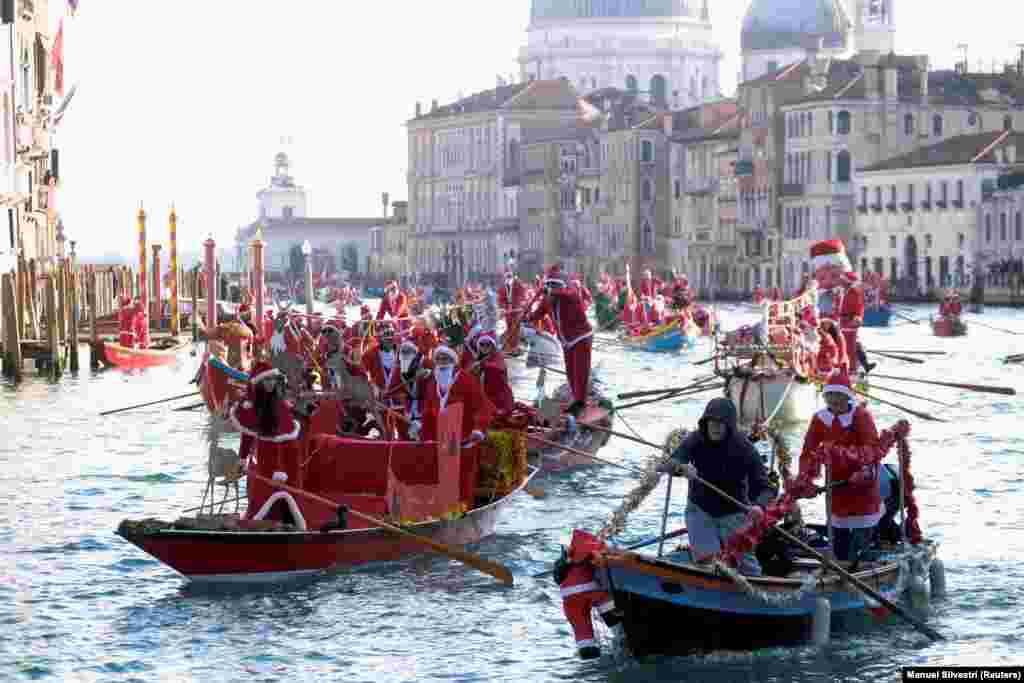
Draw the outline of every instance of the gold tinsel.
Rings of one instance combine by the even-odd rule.
[[[476,493],[477,498],[496,499],[509,495],[528,477],[527,440],[524,432],[516,430],[508,431],[490,431],[480,448],[480,459]]]

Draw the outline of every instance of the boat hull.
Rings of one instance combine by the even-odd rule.
[[[697,340],[696,336],[686,334],[677,327],[666,331],[642,336],[626,336],[621,339],[622,343],[634,349],[654,353],[669,353],[691,348],[696,344]]]
[[[194,583],[208,584],[235,583],[253,584],[282,582],[316,576],[326,572],[376,562],[400,560],[430,550],[426,545],[375,527],[323,532],[317,531],[211,531],[164,529],[153,531],[140,530],[123,522],[117,534]],[[475,543],[493,534],[501,513],[512,497],[526,486],[536,470],[511,494],[488,505],[472,510],[459,519],[434,521],[403,527],[426,538],[448,545],[462,545]]]
[[[944,318],[933,318],[931,321],[934,336],[939,337],[953,337],[966,336],[967,332],[967,326],[959,318]]]
[[[528,350],[525,367],[529,368],[546,366],[560,369],[564,367],[564,358],[561,345],[557,338],[545,332],[538,332],[526,326],[522,326],[528,346]]]
[[[168,349],[135,349],[125,347],[110,341],[103,341],[103,356],[108,364],[127,369],[141,369],[171,365],[176,362],[179,353],[188,347],[191,342],[183,341]]]
[[[751,424],[756,420],[773,416],[784,424],[807,423],[819,407],[818,392],[814,384],[795,381],[790,384],[790,375],[780,375],[775,377],[761,378],[734,377],[728,383],[726,390],[728,396],[737,407],[739,421],[744,424]]]
[[[863,324],[864,327],[889,327],[891,323],[892,311],[890,307],[885,306],[873,309],[869,309],[865,310]]]
[[[610,589],[617,608],[623,613],[623,627],[630,651],[637,657],[658,654],[680,655],[715,650],[749,650],[761,647],[802,644],[810,638],[817,598],[826,598],[831,609],[833,627],[840,626],[848,619],[865,617],[869,605],[861,592],[840,582],[834,574],[824,586],[820,582],[808,591],[799,579],[768,578],[750,580],[757,590],[783,598],[787,594],[799,596],[776,605],[768,604],[747,593],[730,579],[689,565],[655,561],[623,553],[610,557],[601,575],[602,583]],[[857,577],[888,599],[895,602],[907,586],[905,565],[892,561],[867,571],[858,572]],[[930,546],[922,552],[934,556],[934,547]]]

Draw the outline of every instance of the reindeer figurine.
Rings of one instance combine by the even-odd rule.
[[[215,488],[218,484],[224,486],[224,497],[220,504],[220,511],[223,511],[224,505],[229,502],[228,495],[229,489],[234,491],[235,512],[239,511],[240,493],[239,482],[242,476],[242,464],[238,453],[230,449],[219,447],[219,440],[223,427],[221,420],[213,416],[209,423],[208,430],[209,447],[208,452],[208,479],[199,512],[201,516],[209,498],[209,515],[215,515],[216,497]]]

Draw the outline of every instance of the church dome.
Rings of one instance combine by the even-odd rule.
[[[532,0],[531,20],[535,22],[598,18],[651,18],[685,16],[690,16],[700,3],[699,0]]]
[[[847,47],[847,36],[850,29],[850,22],[838,0],[753,0],[743,21],[741,36],[741,50],[745,52],[759,50],[781,50],[806,47],[807,40],[812,37],[824,39],[824,47],[832,49],[843,49]]]

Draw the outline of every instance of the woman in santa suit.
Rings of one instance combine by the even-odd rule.
[[[463,410],[461,429],[462,448],[461,461],[460,500],[468,506],[472,506],[479,464],[479,443],[484,440],[486,431],[495,413],[495,407],[486,396],[479,382],[472,373],[460,371],[456,368],[457,354],[452,348],[443,345],[435,349],[433,358],[434,366],[433,375],[425,382],[423,416],[421,423],[414,422],[411,431],[414,439],[418,433],[422,441],[436,441],[438,437],[438,423],[440,414],[450,405],[462,404]]]
[[[252,473],[301,488],[303,483],[301,427],[291,403],[284,398],[286,384],[284,375],[264,361],[256,365],[250,378],[250,393],[245,400],[231,409],[230,420],[242,436],[239,455]],[[261,510],[275,492],[271,487],[255,479],[250,479],[247,489],[249,517],[264,518],[270,510]],[[307,418],[312,412],[308,410],[300,414]]]
[[[397,420],[394,426],[401,440],[410,440],[409,423],[422,419],[425,384],[432,372],[432,363],[429,357],[422,353],[416,343],[408,339],[399,346],[399,372],[393,374],[385,398],[389,406],[400,408],[408,421]]]
[[[849,365],[844,338],[840,332],[834,320],[824,319],[819,322],[819,350],[817,358],[817,373],[819,377],[825,378],[829,377],[836,371],[848,372]]]
[[[476,345],[477,352],[474,370],[479,378],[485,394],[494,406],[498,414],[510,414],[514,408],[514,397],[508,377],[508,372],[506,363],[503,353],[498,349],[495,337],[490,333],[485,333],[478,338]]]
[[[368,349],[363,358],[363,366],[372,384],[377,388],[380,393],[384,393],[391,384],[392,376],[397,374],[398,362],[395,346],[395,337],[393,329],[388,325],[381,329],[378,343]]]
[[[385,295],[382,300],[376,316],[377,320],[383,320],[388,316],[399,322],[399,330],[404,325],[408,324],[409,313],[408,300],[407,296],[400,290],[397,282],[392,281],[386,284]]]
[[[881,497],[879,479],[879,465],[857,465],[840,458],[831,464],[831,482],[844,482],[832,490],[831,524],[833,531],[832,545],[837,560],[849,562],[855,561],[870,546],[875,528],[885,511]],[[865,405],[858,403],[846,371],[837,371],[823,389],[827,407],[815,414],[811,421],[803,446],[800,462],[801,478],[812,469],[810,456],[819,446],[828,444],[860,448],[863,455],[871,454],[870,449],[879,447],[879,438],[873,417]]]

